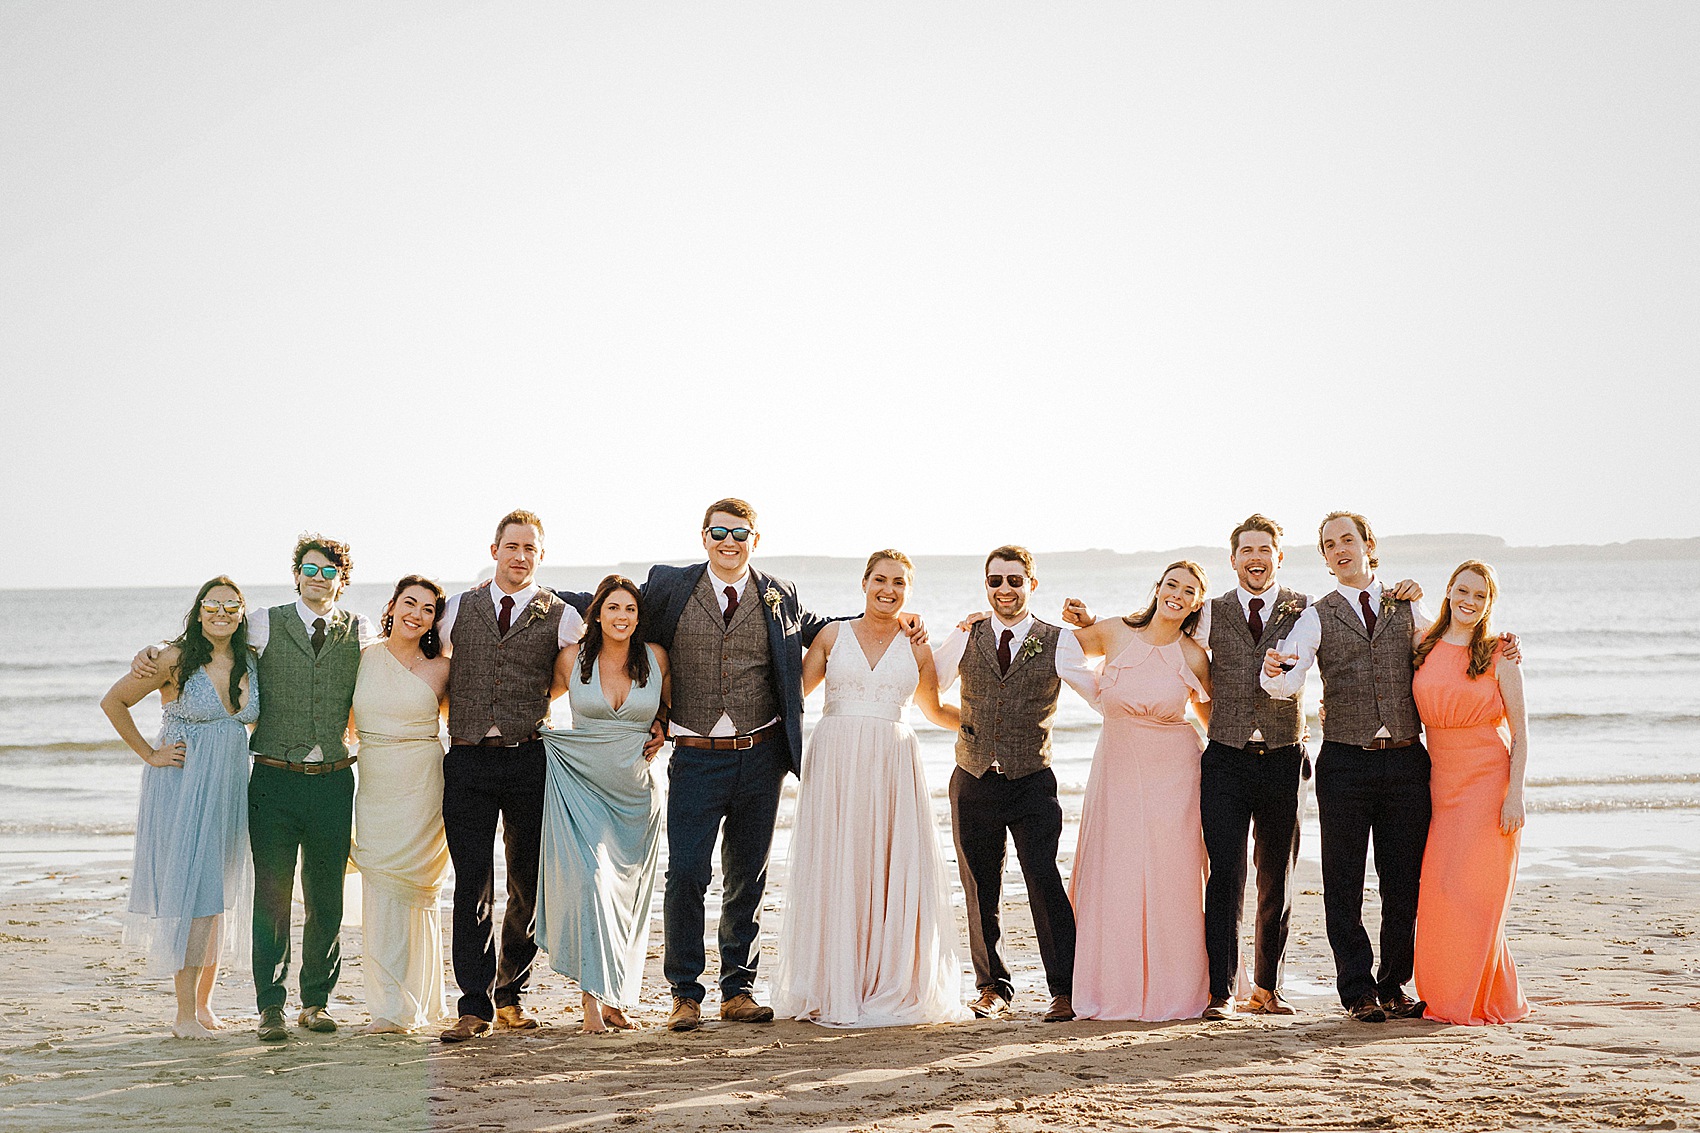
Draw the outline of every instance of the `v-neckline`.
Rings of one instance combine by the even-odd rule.
[[[599,654],[593,661],[593,666],[591,676],[599,696],[603,699],[605,706],[609,708],[610,712],[617,715],[620,710],[629,699],[637,686],[635,680],[631,685],[618,705],[614,704],[610,699],[602,683],[600,664],[601,658]]]
[[[248,703],[246,698],[238,708],[233,711],[225,704],[223,695],[214,682],[213,682],[204,665],[196,669],[196,673],[205,678],[215,698],[225,712],[228,719],[234,719],[239,716]]]
[[[852,635],[867,667],[869,673],[875,672],[884,658],[895,644],[897,636],[901,636],[901,628],[886,645],[878,658],[869,664],[866,650],[855,630],[855,624],[864,620],[863,618],[857,618],[852,621],[849,627]]]

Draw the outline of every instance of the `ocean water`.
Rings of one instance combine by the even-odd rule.
[[[1522,636],[1530,711],[1531,750],[1527,794],[1532,828],[1542,814],[1616,812],[1627,821],[1638,813],[1700,810],[1700,599],[1691,583],[1693,559],[1594,561],[1512,562],[1501,568],[1502,595],[1495,623]],[[12,854],[126,838],[133,830],[141,761],[117,739],[97,703],[139,647],[176,634],[195,591],[188,588],[0,591],[0,848]],[[1083,596],[1100,615],[1141,609],[1159,570],[1070,566],[1050,572],[1041,556],[1034,606],[1040,616],[1055,621],[1064,597]],[[1077,820],[1098,729],[1096,715],[1065,687],[1057,721],[1055,763],[1068,817]],[[918,575],[911,602],[936,636],[985,602],[976,569],[964,568]],[[862,608],[858,569],[837,559],[794,571],[804,603],[826,615],[850,614]],[[951,737],[914,715],[930,783],[942,818],[949,813],[944,791],[952,764]],[[1415,577],[1437,599],[1455,560],[1382,563],[1382,578]],[[351,587],[344,604],[376,618],[389,594],[389,584],[363,583]],[[1317,595],[1332,583],[1321,568],[1284,570],[1284,583]],[[249,585],[248,598],[255,607],[289,600],[288,587]],[[588,589],[603,572],[587,568],[555,571],[551,580]],[[135,710],[145,735],[157,729],[160,705],[154,697]],[[1224,561],[1205,562],[1215,594],[1234,581]],[[1319,688],[1314,679],[1306,700],[1313,714]],[[819,692],[808,704],[811,720],[820,710]],[[1314,562],[1302,547],[1291,558]]]

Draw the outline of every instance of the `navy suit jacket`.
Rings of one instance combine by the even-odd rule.
[[[802,733],[803,699],[801,684],[803,653],[823,627],[833,621],[802,609],[793,583],[766,574],[752,565],[743,601],[759,601],[768,632],[774,690],[780,706],[792,772],[799,773],[803,751]],[[680,617],[692,593],[709,566],[705,562],[682,567],[655,565],[640,589],[640,615],[645,639],[671,651]],[[560,592],[561,596],[588,618],[588,606],[593,594]],[[770,588],[780,596],[776,606],[765,600]]]

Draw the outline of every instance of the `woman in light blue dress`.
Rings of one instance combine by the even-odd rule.
[[[643,750],[652,723],[663,714],[669,699],[669,672],[665,651],[644,643],[639,624],[639,585],[613,574],[596,588],[583,641],[563,651],[557,660],[553,696],[568,693],[574,728],[542,732],[548,755],[535,935],[553,970],[578,982],[582,993],[584,1031],[633,1028],[626,1014],[639,1002],[659,850],[663,790]]]
[[[126,673],[100,703],[119,734],[144,761],[125,940],[146,952],[149,975],[173,975],[178,1007],[172,1033],[183,1038],[209,1038],[223,1025],[209,1006],[224,942],[226,914],[234,914],[238,930],[247,920],[242,910],[251,897],[247,826],[248,735],[258,715],[259,696],[254,659],[248,647],[243,594],[229,578],[221,576],[204,583],[185,622],[185,632],[161,655],[157,677],[145,680]],[[148,743],[135,724],[129,709],[156,690],[164,702],[162,731],[157,745]]]

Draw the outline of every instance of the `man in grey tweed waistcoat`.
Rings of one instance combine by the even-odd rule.
[[[1235,1015],[1234,986],[1239,970],[1248,832],[1256,876],[1256,910],[1253,970],[1255,989],[1245,1008],[1252,1013],[1293,1014],[1280,992],[1282,961],[1289,930],[1291,903],[1290,880],[1298,857],[1303,781],[1310,776],[1302,698],[1273,699],[1258,684],[1266,652],[1292,630],[1309,601],[1306,595],[1278,586],[1281,527],[1265,516],[1254,513],[1230,534],[1230,560],[1240,585],[1208,603],[1196,636],[1209,647],[1212,697],[1208,744],[1201,757],[1201,824],[1210,865],[1205,896],[1205,942],[1209,965],[1209,1002],[1203,1017],[1217,1020]]]
[[[1074,914],[1056,861],[1063,820],[1051,758],[1051,731],[1062,683],[1091,679],[1073,632],[1036,620],[1027,607],[1037,582],[1032,555],[1025,548],[1006,544],[987,556],[985,586],[994,616],[954,631],[934,650],[941,691],[961,679],[961,720],[950,787],[953,833],[966,900],[971,954],[979,996],[969,1005],[976,1017],[997,1018],[1009,1015],[1015,987],[998,947],[1001,937],[1001,889],[1008,841],[1013,840],[1025,882],[1051,1001],[1042,1019],[1050,1023],[1074,1018],[1071,1001],[1076,932]]]
[[[1319,529],[1319,549],[1338,586],[1306,608],[1280,647],[1267,650],[1259,683],[1272,698],[1296,698],[1311,664],[1320,664],[1326,713],[1316,778],[1327,933],[1336,964],[1338,995],[1352,1017],[1366,1023],[1421,1016],[1424,1005],[1403,990],[1413,971],[1415,923],[1421,867],[1430,817],[1429,762],[1411,689],[1413,636],[1431,621],[1420,603],[1401,599],[1375,579],[1376,542],[1367,519],[1353,512],[1336,512],[1326,516]],[[1372,839],[1381,898],[1380,967],[1361,918],[1367,858]]]
[[[452,962],[460,991],[457,1022],[440,1034],[443,1042],[461,1042],[490,1033],[492,1021],[516,1030],[537,1026],[520,1004],[537,951],[534,932],[546,766],[539,730],[548,720],[553,667],[560,649],[577,641],[584,626],[578,610],[534,580],[544,552],[542,520],[529,511],[513,511],[500,520],[490,551],[496,567],[492,584],[450,597],[437,626],[450,655],[448,698],[451,746],[444,759],[443,820],[455,876],[452,916]],[[498,936],[493,923],[494,843],[499,819],[503,834],[508,898]]]

